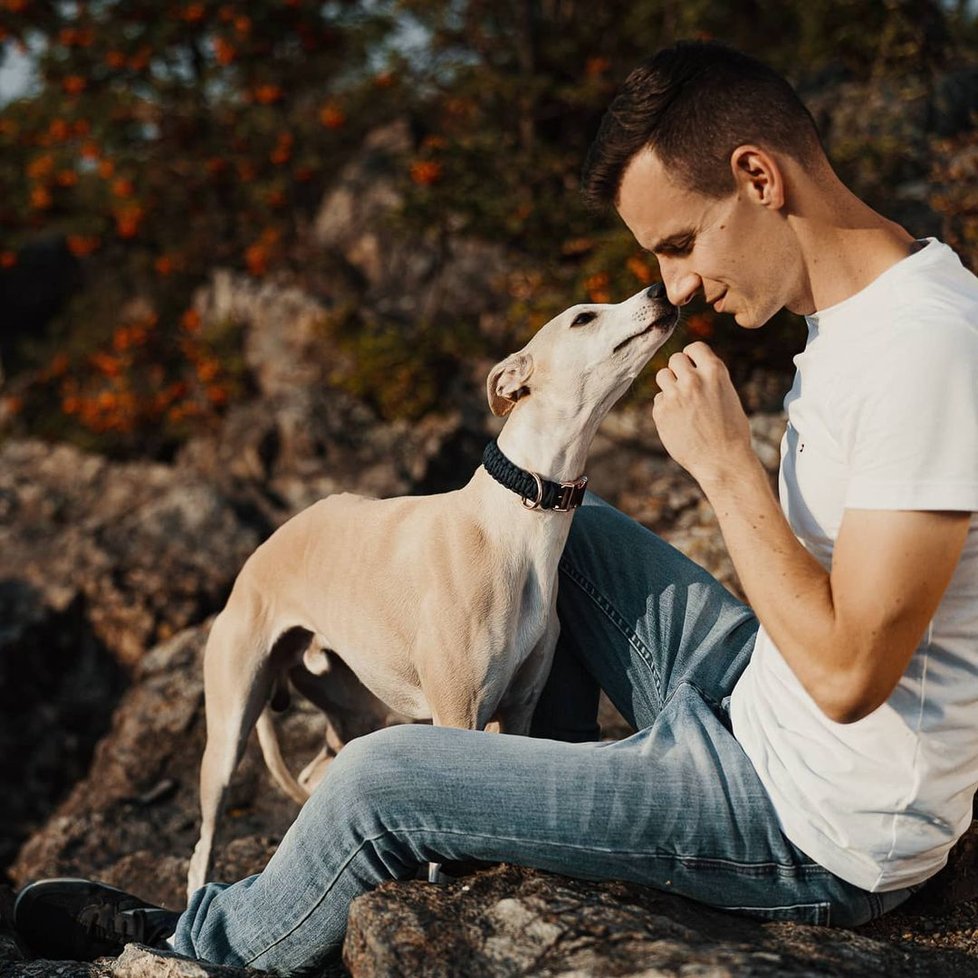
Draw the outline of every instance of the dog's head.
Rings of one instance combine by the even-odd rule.
[[[546,387],[553,398],[606,410],[621,396],[672,332],[678,320],[678,309],[670,303],[661,284],[656,284],[618,304],[583,304],[572,306],[543,326],[525,347],[494,366],[487,379],[487,396],[493,415],[506,416],[518,401]]]

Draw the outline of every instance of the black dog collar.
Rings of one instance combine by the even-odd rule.
[[[494,439],[485,447],[482,463],[486,470],[495,480],[521,497],[524,506],[530,509],[543,509],[558,512],[572,511],[582,504],[588,480],[585,475],[572,482],[557,483],[543,479],[538,474],[520,468],[508,459],[499,448]]]

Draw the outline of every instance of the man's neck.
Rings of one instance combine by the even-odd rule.
[[[793,219],[806,261],[808,276],[807,287],[792,311],[806,315],[828,308],[860,292],[896,263],[910,255],[916,248],[915,239],[905,229],[876,212],[853,195],[839,183],[837,192],[822,197],[818,207]]]

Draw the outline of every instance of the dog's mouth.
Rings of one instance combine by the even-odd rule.
[[[652,320],[646,327],[621,341],[613,348],[613,353],[617,353],[635,340],[655,330],[666,330],[671,331],[677,323],[679,318],[679,308],[671,307],[668,311]]]

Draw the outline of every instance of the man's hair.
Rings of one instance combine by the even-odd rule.
[[[802,164],[814,164],[823,153],[814,120],[788,82],[772,69],[753,58],[719,43],[686,41],[661,50],[632,71],[605,114],[583,166],[582,189],[588,204],[599,208],[617,203],[623,173],[634,156],[648,146],[682,185],[708,196],[720,198],[734,192],[734,180],[729,163],[731,151],[746,142],[786,154]]]

